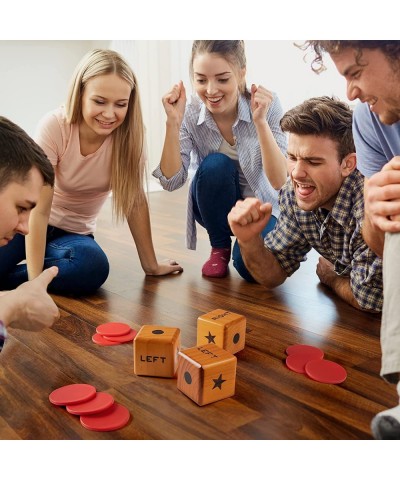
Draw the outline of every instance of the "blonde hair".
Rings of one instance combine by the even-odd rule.
[[[113,212],[117,221],[130,214],[133,208],[143,203],[146,199],[143,187],[143,183],[145,172],[145,164],[143,156],[144,140],[144,128],[137,80],[132,70],[125,60],[116,52],[111,50],[95,49],[84,56],[78,64],[72,77],[66,103],[66,112],[67,122],[71,124],[80,123],[82,119],[82,98],[85,87],[88,81],[100,75],[117,74],[131,86],[131,92],[129,100],[127,113],[123,123],[112,133],[113,137],[110,187],[113,193]]]
[[[250,97],[250,94],[247,90],[245,76],[241,76],[240,72],[246,69],[245,45],[243,40],[195,40],[192,45],[191,59],[189,67],[190,71],[190,75],[193,81],[194,76],[193,67],[193,63],[196,56],[207,53],[210,54],[215,54],[226,60],[236,71],[236,77],[240,80],[239,87],[239,92],[245,96]]]

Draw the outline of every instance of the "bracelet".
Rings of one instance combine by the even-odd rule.
[[[5,341],[7,337],[7,331],[5,326],[2,320],[0,320],[0,352],[2,351],[4,344]]]

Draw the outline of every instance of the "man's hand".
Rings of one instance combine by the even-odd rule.
[[[263,204],[256,198],[250,198],[250,197],[243,200],[238,200],[228,215],[228,221],[233,234],[234,234],[240,243],[258,238],[270,219],[272,210],[272,205],[268,203]]]
[[[49,284],[58,273],[58,267],[51,267],[43,272],[33,280],[24,283],[14,290],[1,297],[1,308],[5,307],[2,302],[6,302],[5,308],[7,308],[8,318],[7,324],[14,328],[36,331],[47,327],[51,327],[56,320],[60,317],[59,309],[47,292],[47,288]]]
[[[323,257],[319,257],[318,263],[316,268],[316,272],[320,280],[320,282],[333,289],[334,280],[339,276],[335,273],[333,264]]]
[[[373,175],[366,183],[365,196],[365,213],[373,227],[377,228],[384,232],[392,232],[390,233],[400,232],[400,156],[396,156],[383,167],[381,171]]]

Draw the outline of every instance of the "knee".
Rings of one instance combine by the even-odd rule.
[[[59,268],[59,273],[50,285],[50,292],[77,295],[87,295],[93,293],[101,287],[108,277],[110,269],[108,259],[105,253],[95,241],[91,240],[90,242],[71,242],[67,248],[68,253],[61,259],[52,259],[46,267],[52,265],[57,265]]]
[[[213,153],[204,158],[199,167],[196,174],[197,188],[201,185],[206,185],[207,190],[214,187],[221,187],[229,185],[234,185],[236,180],[237,171],[233,161],[226,154],[218,153]]]
[[[211,174],[209,175],[227,174],[227,172],[235,172],[236,170],[233,162],[231,158],[224,154],[218,152],[214,152],[205,157],[201,163],[199,167],[199,171],[203,173],[206,172]]]

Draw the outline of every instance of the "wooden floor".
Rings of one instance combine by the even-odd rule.
[[[199,231],[199,243],[197,252],[187,250],[184,244],[186,189],[175,192],[154,192],[149,195],[155,249],[159,258],[174,258],[184,266],[183,274],[166,277],[145,277],[138,262],[137,254],[126,225],[112,226],[109,203],[103,210],[98,223],[97,239],[110,258],[111,273],[103,288],[94,296],[78,299],[54,297],[61,310],[61,318],[52,329],[36,333],[10,329],[10,337],[0,357],[0,439],[371,439],[370,421],[376,413],[397,403],[395,389],[380,378],[379,317],[359,312],[338,299],[319,283],[314,269],[318,256],[314,252],[298,271],[280,287],[271,292],[243,281],[232,267],[226,279],[202,279],[201,266],[210,252],[204,230]],[[183,349],[196,344],[196,324],[198,315],[220,308],[246,315],[247,321],[246,348],[237,354],[238,359],[235,396],[200,408],[178,390],[175,379],[134,376],[132,344],[102,348],[91,341],[97,325],[110,321],[126,322],[136,329],[146,324],[180,327]],[[51,405],[47,397],[54,389],[70,383],[90,383],[100,391],[108,392],[131,412],[131,421],[125,428],[109,433],[92,432],[82,427],[78,418],[67,413],[64,408]],[[323,385],[285,367],[285,347],[296,343],[311,344],[321,348],[327,358],[346,367],[348,377],[342,385]]]

